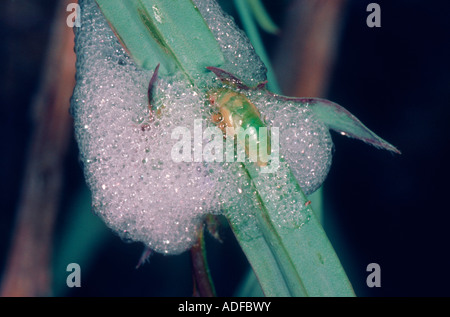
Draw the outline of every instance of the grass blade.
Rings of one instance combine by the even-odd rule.
[[[246,164],[246,168],[261,199],[263,206],[262,211],[256,215],[261,230],[266,240],[270,246],[278,263],[292,295],[297,296],[354,296],[353,290],[334,250],[318,220],[312,211],[311,206],[305,206],[307,199],[285,162],[280,162],[280,167],[275,174],[260,174],[254,164]],[[282,195],[276,200],[278,183],[279,179],[288,180],[282,190]],[[300,218],[283,215],[279,213],[287,213],[292,210],[299,214]]]
[[[190,0],[173,0],[169,1],[159,0],[134,0],[130,1],[114,0],[96,0],[100,8],[118,37],[127,50],[133,57],[139,66],[148,69],[153,69],[161,62],[160,75],[172,74],[177,69],[185,73],[192,83],[201,76],[212,76],[206,69],[207,65],[219,67],[224,63],[224,58],[217,42],[200,13]],[[202,85],[198,81],[196,85]]]

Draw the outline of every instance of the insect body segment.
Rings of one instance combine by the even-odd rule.
[[[209,92],[210,103],[216,108],[217,112],[212,115],[212,120],[223,132],[225,136],[229,135],[238,136],[238,142],[245,148],[245,152],[248,157],[253,158],[256,150],[258,154],[256,160],[258,166],[267,166],[267,157],[270,153],[270,136],[268,132],[266,135],[267,137],[266,142],[261,142],[260,128],[268,129],[261,118],[260,112],[252,102],[243,94],[227,88],[220,88],[222,89],[213,90]],[[256,145],[252,154],[252,144]],[[244,133],[244,137],[239,137],[242,133]]]

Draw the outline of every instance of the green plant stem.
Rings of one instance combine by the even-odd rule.
[[[259,55],[262,56],[264,62],[268,70],[268,76],[270,79],[269,89],[270,87],[274,93],[281,93],[281,89],[278,84],[272,68],[271,62],[268,57],[255,23],[255,22],[250,13],[250,9],[252,11],[254,16],[258,22],[267,32],[278,33],[278,29],[273,23],[259,0],[245,0],[234,4],[238,5],[237,9],[247,32],[248,36],[254,47],[256,47]],[[311,200],[313,209],[320,223],[323,223],[323,200],[322,187],[309,197]],[[254,268],[246,276],[246,280],[242,283],[249,284],[245,281],[252,281],[256,279],[254,275]],[[266,288],[266,292],[274,290]],[[248,1],[249,8],[244,2]]]
[[[247,0],[249,4],[253,14],[256,20],[263,30],[269,33],[273,34],[277,34],[279,33],[279,29],[275,23],[272,20],[269,14],[268,14],[260,0]]]
[[[245,164],[246,169],[259,196],[263,207],[256,217],[264,237],[269,244],[279,265],[291,295],[296,296],[354,296],[354,292],[338,259],[316,216],[312,211],[311,206],[306,204],[307,200],[293,175],[285,162],[280,162],[280,166],[276,173],[271,175],[259,173],[254,164]],[[296,223],[295,219],[290,223],[281,223],[276,221],[280,212],[286,212],[295,208],[297,213],[305,215],[304,222]],[[284,198],[277,200],[273,198],[273,187],[275,178],[287,179],[287,183],[283,192]]]
[[[203,88],[205,77],[214,75],[205,68],[209,66],[219,67],[224,64],[224,58],[218,44],[203,18],[191,0],[133,0],[129,1],[115,0],[96,0],[100,8],[123,45],[132,56],[138,65],[144,68],[152,70],[160,63],[160,72],[162,76],[172,74],[177,70],[183,72],[191,83]]]

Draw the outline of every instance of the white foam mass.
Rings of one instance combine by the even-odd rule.
[[[307,196],[317,190],[323,183],[329,171],[331,165],[333,145],[330,133],[328,127],[322,122],[317,119],[308,104],[299,104],[295,102],[275,97],[267,94],[253,93],[252,99],[269,125],[274,127],[278,127],[280,132],[280,148],[290,167],[300,186]]]
[[[155,101],[160,113],[150,113],[147,104],[147,87],[153,72],[138,68],[121,46],[94,1],[90,0],[80,0],[82,27],[76,28],[77,82],[72,99],[71,111],[74,117],[75,131],[86,180],[92,193],[94,211],[103,218],[107,225],[125,239],[142,242],[155,251],[167,254],[177,254],[189,248],[194,243],[196,231],[206,213],[221,213],[225,202],[228,208],[228,216],[247,225],[248,230],[242,234],[250,238],[255,234],[252,213],[255,209],[255,202],[251,195],[251,184],[239,164],[234,163],[174,162],[171,156],[172,147],[176,141],[171,139],[172,130],[181,126],[193,131],[194,120],[201,120],[203,127],[213,126],[210,118],[212,110],[205,105],[204,96],[193,89],[183,77],[159,78],[155,93]],[[308,109],[294,109],[292,104],[253,93],[253,99],[272,126],[280,127],[280,145],[302,188],[309,193],[316,189],[323,181],[330,165],[332,144],[327,130],[323,124],[314,119]],[[242,31],[238,30],[232,19],[224,14],[214,0],[194,0],[218,41],[226,59],[225,69],[251,85],[265,80],[265,68]],[[200,140],[205,144],[210,140]]]

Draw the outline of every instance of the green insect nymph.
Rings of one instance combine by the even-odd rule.
[[[208,93],[210,103],[215,109],[212,120],[224,133],[224,137],[237,135],[237,141],[245,148],[245,152],[247,156],[256,162],[258,166],[267,166],[267,158],[271,151],[270,134],[267,130],[266,139],[260,135],[260,128],[267,129],[256,106],[243,94],[228,88],[220,88],[212,90]],[[252,152],[252,144],[256,146]],[[244,133],[244,137],[240,137],[241,133]],[[258,154],[256,158],[256,150]]]

